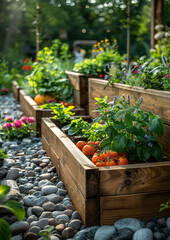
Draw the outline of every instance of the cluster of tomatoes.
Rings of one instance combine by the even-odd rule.
[[[75,106],[73,102],[71,103],[70,103],[63,101],[58,102],[61,103],[65,106],[64,107],[72,106]]]
[[[93,141],[86,142],[82,141],[78,141],[76,145],[86,156],[91,156],[91,160],[97,167],[110,166],[123,165],[127,165],[128,163],[128,157],[127,153],[120,153],[118,154],[117,152],[109,150],[103,151],[102,150],[99,145],[100,145],[100,141],[93,142]]]

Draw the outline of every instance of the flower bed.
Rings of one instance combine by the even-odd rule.
[[[153,216],[167,216],[170,214],[169,210],[159,213],[160,204],[167,201],[169,197],[170,183],[169,173],[170,169],[170,161],[148,163],[132,164],[121,166],[113,166],[98,168],[86,157],[64,133],[57,127],[54,120],[47,118],[43,118],[42,123],[42,136],[43,146],[47,153],[50,157],[57,169],[58,174],[63,181],[77,210],[79,211],[83,221],[86,226],[111,224],[118,219],[126,217],[132,217],[148,219]]]
[[[26,116],[30,116],[35,118],[36,119],[36,123],[38,135],[41,135],[41,121],[42,117],[49,117],[53,116],[52,111],[52,109],[40,109],[36,103],[31,97],[26,95],[24,91],[25,90],[20,90],[19,93],[20,102],[21,108],[23,112]],[[83,115],[84,113],[84,109],[82,108],[76,108],[78,109],[74,109],[71,111],[75,112],[76,115]]]

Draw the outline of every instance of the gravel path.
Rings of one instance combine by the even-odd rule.
[[[87,240],[155,240],[170,240],[170,217],[166,219],[153,217],[149,222],[143,220],[132,218],[127,218],[119,220],[112,226],[94,226],[89,228],[85,228],[81,220],[79,213],[75,210],[70,198],[62,182],[58,177],[55,168],[46,153],[42,148],[42,143],[41,138],[31,137],[33,138],[26,138],[21,141],[17,140],[3,142],[0,138],[0,149],[4,149],[8,157],[0,168],[0,180],[2,184],[11,186],[11,189],[5,200],[14,199],[23,204],[26,212],[26,217],[21,221],[17,221],[16,217],[8,213],[4,213],[0,212],[0,217],[2,217],[8,221],[10,225],[12,234],[12,240],[32,240],[41,239],[39,233],[50,226],[54,226],[51,237],[52,240],[70,239]],[[21,118],[22,114],[19,104],[15,100],[12,94],[8,96],[0,96],[1,116],[1,124],[3,124],[3,118],[7,116],[17,117]]]

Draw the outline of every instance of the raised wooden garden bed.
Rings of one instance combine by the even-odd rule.
[[[89,114],[88,97],[88,78],[91,77],[95,77],[91,75],[87,75],[79,73],[68,71],[66,71],[66,73],[70,81],[73,86],[74,90],[73,89],[74,102],[76,106],[77,107],[84,108],[85,110],[85,114]]]
[[[12,84],[12,88],[13,94],[15,98],[19,103],[20,101],[20,97],[19,92],[22,88],[23,87],[19,87],[17,82],[15,81],[13,81]]]
[[[160,142],[161,143],[163,148],[164,154],[170,156],[169,138],[170,134],[170,92],[166,91],[157,90],[149,89],[145,89],[141,87],[130,86],[128,85],[116,83],[112,86],[107,86],[109,87],[104,88],[108,81],[99,79],[90,78],[88,79],[89,83],[89,109],[90,115],[93,119],[94,118],[98,116],[98,112],[93,112],[93,110],[97,108],[96,102],[95,98],[99,97],[100,98],[107,96],[109,101],[112,101],[114,96],[120,97],[124,94],[126,100],[128,95],[130,95],[132,104],[138,100],[142,97],[143,97],[143,101],[141,105],[142,108],[146,111],[150,111],[154,114],[159,115],[162,119],[164,123],[164,135],[161,137]]]
[[[159,213],[160,204],[168,201],[170,188],[170,161],[158,162],[157,163],[135,164],[123,166],[119,166],[98,168],[86,157],[64,133],[56,126],[55,121],[49,118],[43,118],[42,123],[42,135],[43,147],[55,166],[60,177],[64,183],[67,190],[72,200],[75,207],[79,212],[85,225],[87,226],[112,224],[118,219],[126,217],[133,217],[145,219],[148,219],[154,216],[170,216],[170,210],[163,211],[162,213]]]
[[[29,117],[34,117],[36,119],[36,123],[38,135],[39,137],[41,134],[41,121],[42,117],[52,117],[53,115],[52,110],[50,109],[40,109],[37,104],[31,97],[26,95],[24,91],[25,90],[20,90],[20,102],[21,108],[24,114]],[[84,109],[82,108],[77,108],[72,110],[74,113],[75,111],[75,115],[83,115],[84,113]]]

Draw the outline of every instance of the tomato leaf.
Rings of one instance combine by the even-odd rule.
[[[156,118],[152,120],[150,126],[152,131],[156,133],[158,137],[161,137],[164,131],[164,127],[163,122],[161,118]]]
[[[144,161],[148,160],[151,154],[150,153],[148,149],[142,145],[138,145],[140,146],[137,146],[137,152],[139,159],[143,160]]]
[[[116,136],[115,136],[112,143],[111,149],[115,151],[119,152],[123,151],[126,146],[128,142],[128,140],[124,134],[120,134]]]

